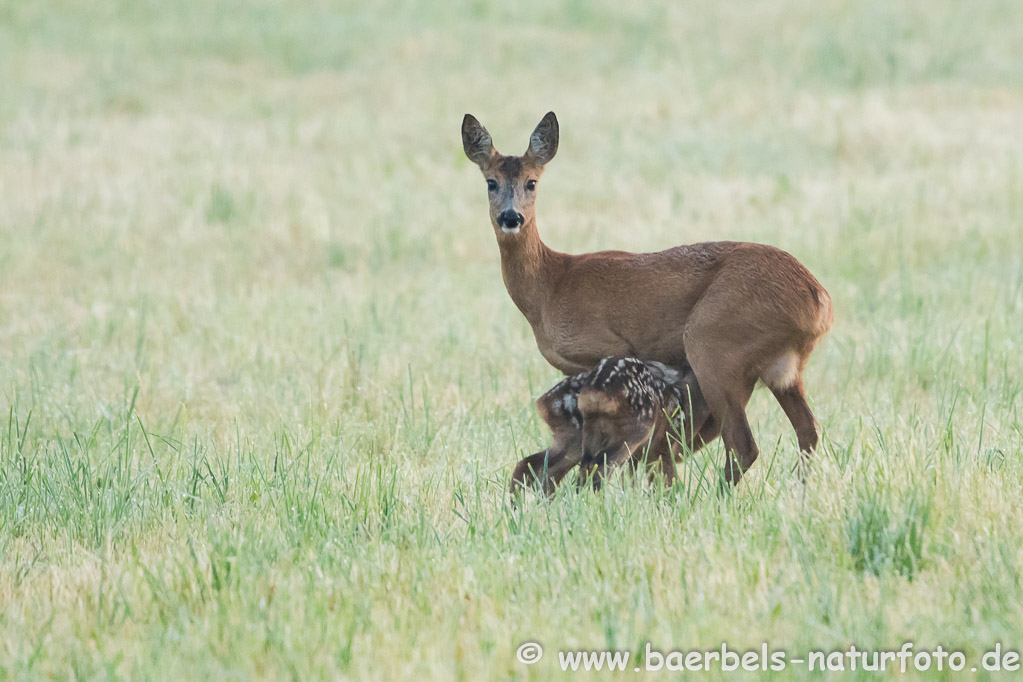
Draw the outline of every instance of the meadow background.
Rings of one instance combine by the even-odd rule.
[[[558,649],[735,648],[899,648],[903,642],[962,649],[976,661],[993,643],[1023,647],[1023,70],[1020,3],[789,1],[767,3],[473,2],[425,3],[38,1],[0,0],[0,677],[175,679],[559,679]],[[788,472],[798,453],[794,435],[768,392],[755,393],[749,412],[762,457],[731,498],[706,493],[723,455],[719,442],[684,466],[682,486],[648,490],[626,485],[510,510],[504,492],[511,466],[547,438],[530,402],[557,379],[503,288],[482,176],[463,156],[458,129],[466,111],[481,118],[503,153],[521,153],[539,117],[553,108],[561,121],[561,148],[542,182],[537,206],[541,234],[553,248],[654,250],[685,242],[726,239],[764,241],[791,251],[816,274],[834,298],[836,324],[807,369],[807,384],[825,435],[812,480],[804,486]],[[524,640],[541,641],[548,656],[529,668],[514,659]]]

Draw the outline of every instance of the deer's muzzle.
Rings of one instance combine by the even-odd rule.
[[[522,214],[512,210],[505,210],[500,213],[497,218],[497,224],[506,232],[517,232],[520,227],[524,224],[524,218]]]

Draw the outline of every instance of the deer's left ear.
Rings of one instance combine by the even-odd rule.
[[[557,119],[553,111],[546,114],[530,136],[529,146],[526,152],[525,156],[532,159],[541,166],[546,165],[556,154],[559,141],[559,127]]]
[[[461,131],[464,151],[467,157],[474,163],[481,167],[493,157],[497,152],[493,145],[491,136],[484,126],[471,114],[466,114],[463,119]]]

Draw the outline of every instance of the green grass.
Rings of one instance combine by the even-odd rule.
[[[1023,351],[1023,67],[1018,48],[1023,7],[1013,2],[666,4],[638,10],[613,2],[393,4],[302,2],[0,2],[0,678],[261,679],[559,679],[558,649],[759,649],[762,642],[789,650],[961,648],[975,666],[986,649],[1023,647]],[[561,120],[561,149],[544,179],[538,210],[542,235],[553,248],[650,250],[701,240],[745,239],[776,244],[801,258],[833,294],[837,323],[806,371],[809,390],[826,434],[808,485],[789,473],[798,453],[794,435],[768,392],[755,393],[749,412],[762,457],[732,497],[707,493],[724,457],[719,443],[686,464],[676,489],[621,485],[510,509],[504,493],[512,465],[547,439],[530,402],[557,380],[503,288],[481,177],[462,154],[458,126],[467,110],[485,122],[502,152],[520,153],[534,124],[551,108]],[[529,668],[514,659],[526,639],[542,642],[548,654]]]

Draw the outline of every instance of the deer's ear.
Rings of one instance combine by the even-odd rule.
[[[559,141],[559,128],[557,119],[553,111],[546,114],[530,136],[529,146],[526,152],[526,156],[531,158],[541,166],[546,165],[556,154]]]
[[[464,151],[467,157],[474,163],[481,166],[491,159],[497,152],[493,145],[491,136],[484,126],[471,114],[466,114],[463,119],[461,131]]]
[[[681,373],[677,370],[662,363],[655,361],[648,361],[646,364],[648,369],[653,375],[669,384],[678,385],[681,383],[682,379]]]

